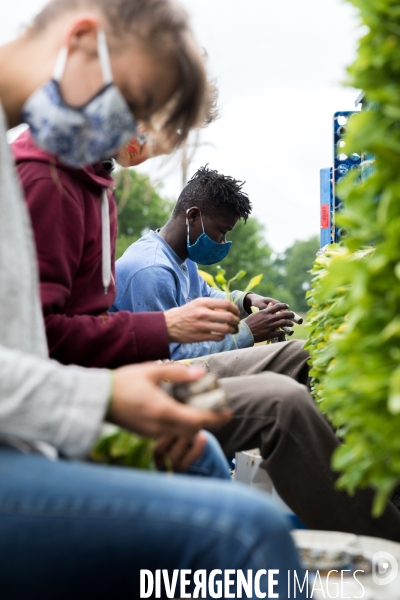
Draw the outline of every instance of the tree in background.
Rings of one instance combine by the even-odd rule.
[[[304,241],[297,241],[282,254],[277,259],[275,263],[276,268],[281,272],[283,286],[293,299],[290,306],[297,312],[307,312],[309,307],[305,298],[305,294],[311,286],[311,276],[310,271],[320,246],[318,237],[316,236]]]
[[[312,266],[319,244],[316,237],[306,241],[297,241],[281,255],[276,257],[266,240],[265,228],[255,217],[251,217],[245,225],[241,220],[227,237],[233,244],[231,250],[221,265],[225,270],[227,279],[232,278],[240,270],[246,270],[246,276],[239,284],[243,290],[253,276],[263,273],[263,279],[257,290],[258,294],[276,298],[287,303],[297,312],[308,311],[305,296],[310,280],[309,270]],[[162,226],[169,218],[174,206],[174,201],[160,196],[160,186],[155,188],[147,175],[139,174],[133,170],[124,170],[116,173],[116,196],[118,207],[119,235],[117,241],[117,259],[134,242],[147,232]],[[216,265],[206,266],[198,267],[216,276]]]
[[[154,188],[147,175],[140,174],[133,170],[127,169],[116,173],[116,197],[118,208],[118,234],[116,258],[120,257],[130,245],[151,229],[155,229],[162,226],[168,219],[175,203],[171,200],[162,197],[159,192],[161,187]]]

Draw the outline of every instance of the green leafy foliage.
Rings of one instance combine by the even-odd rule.
[[[154,471],[156,468],[154,458],[154,451],[155,441],[151,439],[141,437],[126,430],[115,427],[113,431],[99,438],[95,443],[91,452],[91,459],[96,462]]]
[[[174,205],[174,201],[161,197],[160,189],[153,186],[147,175],[139,174],[133,169],[119,171],[116,175],[116,197],[118,208],[118,234],[116,257],[120,257],[130,245],[151,229],[156,229],[164,224],[168,220]]]
[[[311,278],[310,269],[312,265],[319,247],[319,240],[317,235],[307,240],[298,240],[281,255],[276,260],[275,265],[281,270],[285,287],[287,291],[293,299],[290,304],[296,312],[306,312],[308,308],[306,297],[306,291],[310,288],[311,282]]]
[[[305,327],[309,332],[305,348],[310,352],[312,368],[310,372],[311,380],[311,391],[316,401],[324,408],[324,393],[325,375],[335,359],[335,348],[333,344],[329,343],[335,334],[340,334],[344,329],[344,323],[350,309],[348,292],[352,284],[353,268],[352,263],[368,257],[373,250],[367,249],[352,253],[346,248],[336,243],[327,247],[322,255],[318,256],[311,271],[311,290],[306,294],[310,306]]]
[[[349,175],[339,191],[347,207],[338,220],[348,233],[344,241],[345,255],[336,261],[333,257],[321,282],[316,281],[310,301],[317,299],[311,308],[310,321],[314,318],[318,302],[337,307],[337,313],[332,308],[332,316],[346,316],[341,326],[328,333],[327,347],[321,347],[321,359],[315,354],[313,373],[320,383],[315,385],[315,393],[345,442],[334,455],[334,467],[341,471],[340,485],[351,492],[357,487],[374,486],[377,490],[374,508],[374,515],[380,514],[388,497],[400,479],[400,242],[400,12],[398,2],[391,0],[349,0],[358,8],[362,22],[368,31],[360,41],[357,58],[349,70],[351,86],[363,90],[375,109],[353,116],[349,121],[344,152],[348,155],[355,153],[374,156],[374,171],[366,178],[360,178],[355,172]],[[371,244],[375,248],[365,260],[352,260],[351,255]],[[311,331],[309,346],[314,346],[320,339],[321,329]],[[344,297],[340,300],[340,291],[344,286]],[[323,280],[323,291],[317,289]]]
[[[220,265],[216,265],[216,270],[217,274],[215,278],[209,273],[199,269],[199,273],[211,287],[213,287],[228,294],[232,292],[231,288],[234,283],[242,280],[246,275],[246,271],[242,270],[236,273],[231,279],[227,280],[225,276],[226,272]],[[251,278],[248,284],[242,292],[244,296],[260,284],[263,278],[263,274],[259,274]]]

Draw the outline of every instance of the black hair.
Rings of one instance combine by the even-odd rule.
[[[206,217],[210,217],[222,214],[235,214],[246,222],[252,210],[252,205],[247,194],[241,190],[245,183],[234,179],[233,177],[223,175],[214,170],[209,169],[207,165],[198,170],[193,176],[180,194],[172,216],[173,219],[179,216],[188,209],[194,206],[198,207]]]

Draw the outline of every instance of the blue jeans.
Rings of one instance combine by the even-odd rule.
[[[186,472],[185,474],[230,480],[229,464],[218,442],[214,436],[208,432],[204,431],[202,432],[207,438],[207,443],[203,451],[202,456],[193,463]]]
[[[281,600],[287,597],[287,570],[297,570],[299,577],[303,574],[284,518],[274,507],[267,496],[240,485],[218,480],[146,472],[128,469],[65,461],[52,462],[40,456],[22,454],[10,448],[0,447],[0,598],[15,600],[49,600],[107,598],[139,598],[139,570],[174,569],[228,569],[241,570],[280,569],[279,585],[274,588]],[[268,595],[267,576],[260,579],[260,589]]]

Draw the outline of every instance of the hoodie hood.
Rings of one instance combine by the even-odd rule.
[[[77,180],[78,185],[87,187],[93,193],[98,194],[101,207],[102,237],[102,275],[104,291],[107,295],[112,276],[110,228],[109,199],[108,195],[114,185],[114,180],[101,162],[79,169],[68,166],[63,163],[53,154],[51,154],[37,147],[33,140],[28,127],[15,141],[11,146],[17,167],[23,163],[30,162],[46,164],[51,168],[63,171],[68,174],[68,176]]]
[[[114,181],[101,162],[78,169],[70,167],[64,164],[53,154],[48,153],[36,146],[30,134],[30,130],[26,129],[11,145],[15,161],[17,165],[23,162],[28,161],[38,162],[55,166],[59,169],[65,171],[71,177],[80,180],[91,187],[101,188],[101,190],[109,188],[114,185]]]

